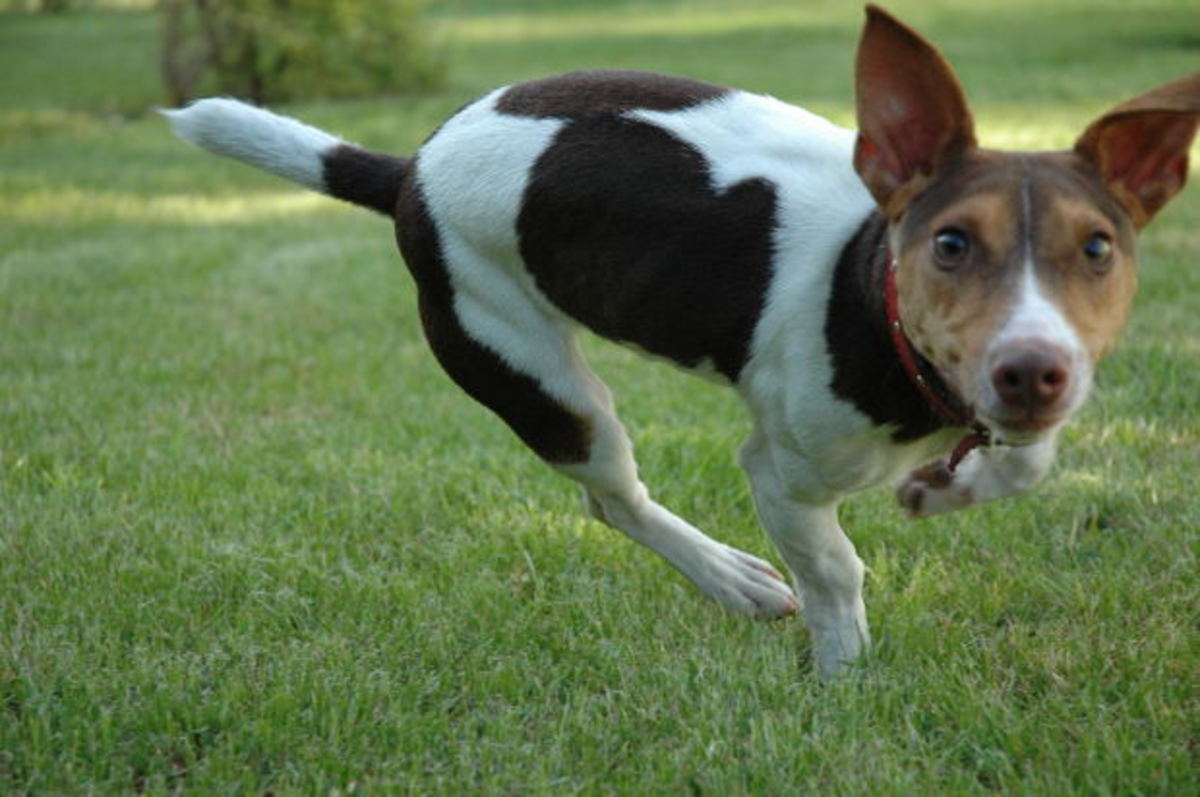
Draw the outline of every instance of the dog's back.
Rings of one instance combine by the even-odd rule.
[[[488,298],[501,289],[498,283],[516,280],[529,300],[579,322],[603,336],[632,345],[688,368],[702,368],[735,383],[752,352],[752,340],[775,282],[817,282],[801,305],[790,295],[788,313],[821,312],[820,275],[794,275],[798,269],[830,270],[831,254],[871,210],[873,204],[849,163],[854,134],[783,102],[690,80],[636,72],[591,70],[497,90],[450,118],[420,150],[412,178],[442,241],[447,267],[458,290]],[[400,218],[401,236],[411,219]],[[505,340],[491,342],[507,352]]]

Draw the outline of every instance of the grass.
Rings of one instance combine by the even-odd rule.
[[[442,376],[420,338],[411,289],[384,222],[184,148],[146,108],[161,99],[152,73],[154,21],[146,12],[91,12],[54,17],[0,17],[0,640],[0,790],[15,792],[531,792],[1179,794],[1194,791],[1197,768],[1197,466],[1200,462],[1199,190],[1184,193],[1145,235],[1139,303],[1123,346],[1105,363],[1096,397],[1070,430],[1055,474],[1037,494],[932,521],[904,522],[885,490],[848,502],[842,515],[871,570],[867,597],[879,647],[857,676],[822,687],[808,673],[802,624],[755,625],[716,611],[666,566],[580,514],[576,494]],[[435,95],[295,106],[286,110],[379,148],[410,152],[449,111],[493,84],[577,66],[660,68],[773,93],[849,122],[851,56],[859,15],[839,2],[560,3],[473,0],[439,13],[456,64],[449,87]],[[942,1],[893,5],[942,44],[963,75],[987,142],[1032,147],[1066,147],[1085,122],[1118,99],[1194,69],[1199,41],[1189,2],[1088,3]],[[732,395],[593,341],[588,352],[615,389],[649,482],[664,502],[725,541],[770,557],[732,453],[748,426]]]

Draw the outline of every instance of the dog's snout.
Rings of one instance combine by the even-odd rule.
[[[998,397],[1010,409],[1033,413],[1051,408],[1061,399],[1066,392],[1070,382],[1069,360],[1064,353],[1055,348],[1029,345],[999,357],[991,372],[992,383]]]

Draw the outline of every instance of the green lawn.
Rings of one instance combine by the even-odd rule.
[[[366,792],[503,793],[1194,793],[1199,769],[1197,478],[1200,449],[1200,187],[1178,198],[1143,238],[1141,294],[1125,342],[1104,366],[1094,400],[1069,431],[1056,472],[1037,494],[932,521],[907,522],[884,490],[845,505],[842,516],[871,570],[867,594],[878,650],[854,677],[823,686],[808,672],[806,636],[799,620],[761,626],[721,613],[664,564],[578,512],[578,496],[442,376],[420,337],[411,288],[386,222],[187,148],[147,108],[157,102],[155,23],[149,12],[92,12],[56,17],[0,16],[0,792]],[[452,110],[492,85],[572,67],[604,65],[667,70],[774,94],[848,122],[857,9],[847,2],[462,0],[436,15],[453,60],[450,85],[435,95],[290,106],[285,110],[374,147],[408,153]],[[1194,1],[907,0],[889,5],[941,43],[962,74],[987,143],[1035,148],[1068,146],[1087,121],[1119,99],[1197,68],[1200,39]],[[776,560],[758,527],[733,453],[749,427],[733,395],[595,341],[588,352],[615,389],[649,483],[664,502],[723,540]]]

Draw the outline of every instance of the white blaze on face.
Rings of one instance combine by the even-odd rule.
[[[1078,358],[1087,359],[1086,350],[1079,336],[1062,311],[1046,293],[1037,277],[1033,263],[1027,263],[1024,269],[1011,312],[989,347],[989,351],[995,351],[1015,341],[1039,341],[1068,353],[1074,359]]]
[[[1052,417],[1064,419],[1081,405],[1089,390],[1093,374],[1093,365],[1081,337],[1051,293],[1047,291],[1039,278],[1032,239],[1033,232],[1028,187],[1022,191],[1024,218],[1025,257],[1019,284],[1014,296],[1011,310],[987,348],[979,375],[984,415],[996,417],[1005,417],[1004,402],[998,393],[995,382],[995,371],[1024,352],[1037,351],[1055,358],[1066,371],[1067,383],[1064,393],[1054,405]]]

